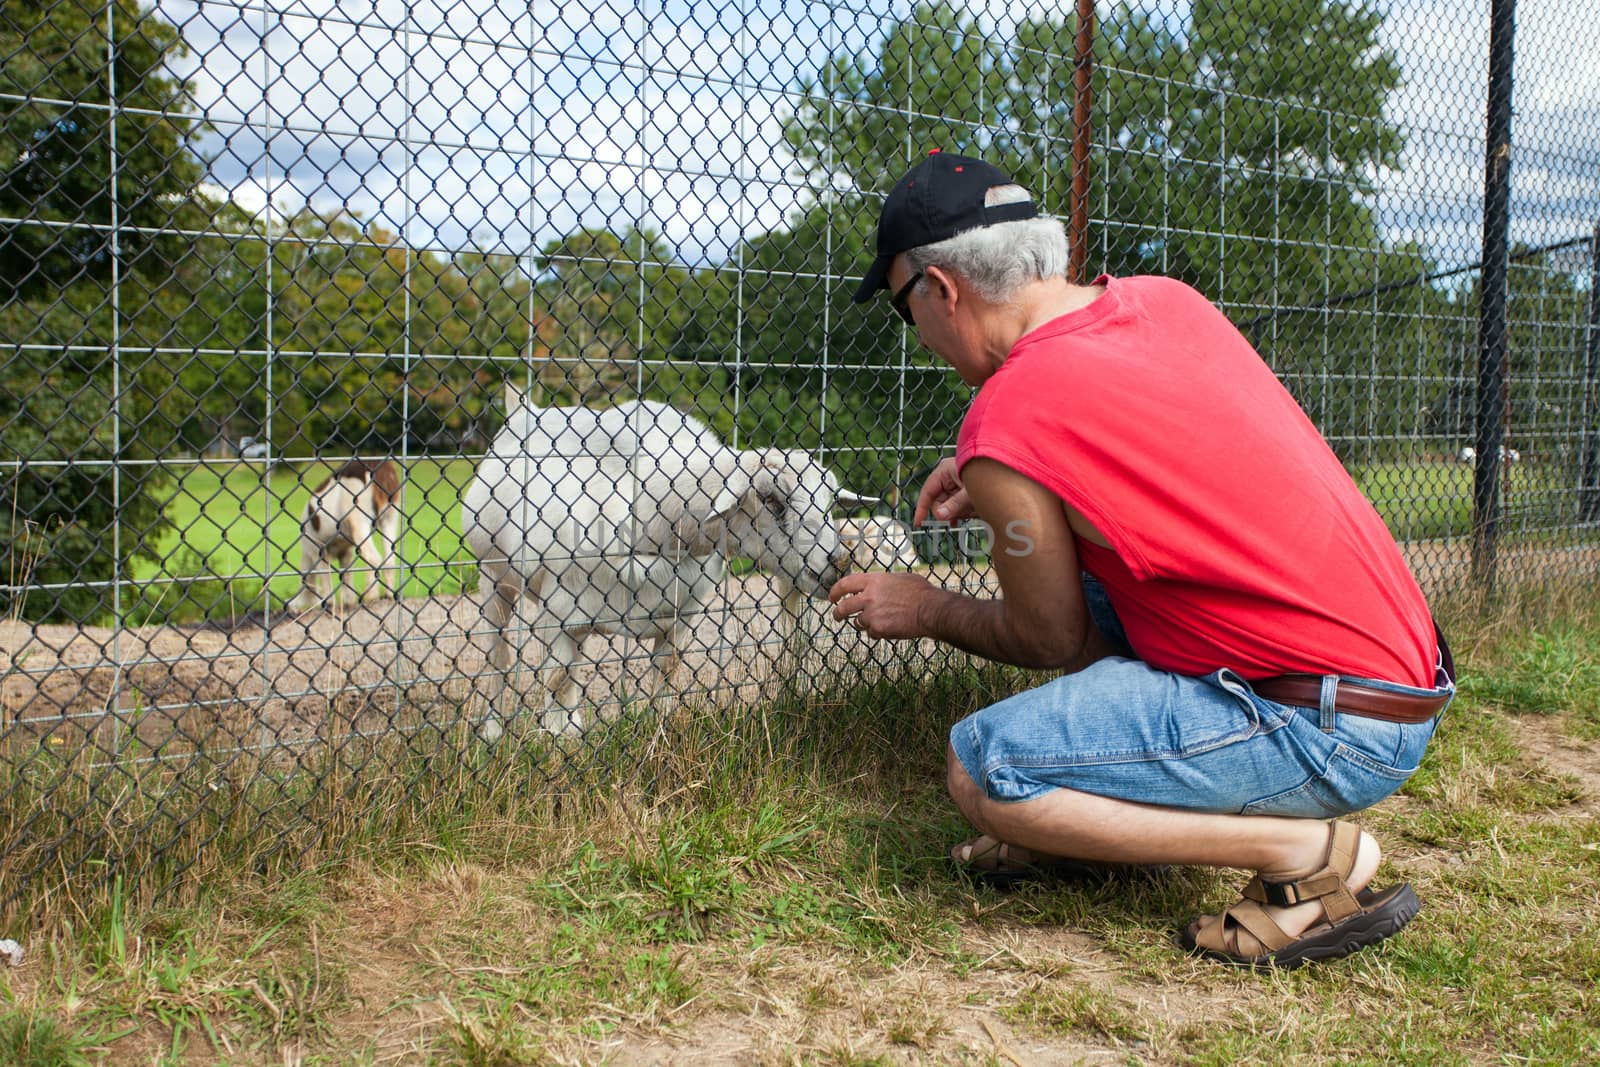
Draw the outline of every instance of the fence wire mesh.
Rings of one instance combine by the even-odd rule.
[[[969,391],[883,309],[851,307],[886,188],[930,147],[981,155],[1005,168],[1071,227],[1090,274],[1170,273],[1198,287],[1239,324],[1331,442],[1436,592],[1470,579],[1587,581],[1599,565],[1596,379],[1600,303],[1600,80],[1588,49],[1597,17],[1580,4],[1530,6],[1517,34],[1507,263],[1484,265],[1490,5],[1319,0],[1005,5],[408,0],[0,0],[0,503],[6,533],[0,680],[0,892],[9,906],[76,878],[181,866],[225,824],[296,804],[298,782],[330,759],[426,790],[429,754],[516,739],[554,782],[566,765],[611,761],[671,707],[727,715],[781,690],[940,670],[953,656],[928,645],[878,646],[824,617],[814,598],[846,562],[917,569],[953,589],[990,586],[981,531],[908,526],[919,481],[952,446]],[[1478,405],[1485,310],[1500,313],[1506,403],[1488,427]],[[1491,574],[1472,566],[1486,517],[1498,533]],[[1506,300],[1484,309],[1485,272],[1502,267]],[[143,817],[115,815],[127,793],[144,798]],[[1490,516],[1473,486],[1491,474]]]

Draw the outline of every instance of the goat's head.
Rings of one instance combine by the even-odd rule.
[[[832,511],[836,504],[854,507],[875,500],[842,490],[835,475],[804,450],[767,449],[739,454],[737,468],[726,480],[713,505],[713,514],[723,521],[728,555],[746,556],[805,596],[821,596],[850,569],[850,547],[842,543]]]

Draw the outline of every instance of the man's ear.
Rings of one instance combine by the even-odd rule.
[[[960,291],[954,274],[946,268],[931,265],[924,270],[925,281],[933,290],[930,294],[936,302],[953,307],[958,302]]]

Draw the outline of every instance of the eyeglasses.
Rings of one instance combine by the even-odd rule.
[[[924,277],[924,272],[919,270],[891,297],[891,306],[900,318],[909,326],[915,326],[914,318],[908,304],[908,298],[912,288]]]

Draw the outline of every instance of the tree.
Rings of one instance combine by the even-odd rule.
[[[650,392],[657,365],[681,346],[678,339],[691,314],[676,294],[688,284],[689,271],[672,264],[670,250],[658,234],[630,227],[620,234],[590,227],[545,244],[537,265],[536,298],[542,310],[542,334],[547,356],[528,386],[538,404],[571,403],[602,404],[608,400]]]
[[[0,216],[22,221],[0,223],[0,302],[38,297],[82,281],[108,281],[114,261],[111,226],[118,225],[117,252],[133,261],[149,250],[164,249],[168,265],[182,255],[182,239],[152,235],[149,231],[171,226],[200,176],[199,162],[189,149],[194,123],[181,117],[187,87],[164,73],[166,62],[187,52],[175,29],[132,0],[111,0],[109,22],[116,37],[107,41],[107,5],[41,4],[25,0],[0,0],[0,132]]]
[[[0,217],[15,221],[0,223],[0,337],[8,386],[0,397],[0,512],[6,516],[4,544],[12,575],[26,574],[31,584],[69,587],[23,595],[0,592],[0,610],[35,617],[102,618],[117,607],[102,583],[151,553],[165,522],[159,495],[165,473],[149,461],[163,455],[173,435],[171,376],[130,331],[142,304],[133,296],[183,258],[186,239],[173,235],[204,221],[192,198],[201,167],[189,148],[193,125],[178,117],[187,87],[164,72],[166,61],[184,50],[175,30],[131,0],[93,6],[0,0]]]
[[[1334,440],[1417,417],[1419,398],[1374,387],[1400,362],[1414,376],[1416,351],[1388,327],[1395,307],[1448,299],[1432,288],[1325,308],[1325,301],[1427,273],[1431,263],[1419,248],[1387,245],[1368,196],[1379,168],[1398,166],[1402,135],[1382,107],[1399,80],[1399,65],[1380,43],[1381,14],[1366,5],[1330,0],[1197,0],[1181,26],[1124,3],[1103,14],[1097,26],[1089,261],[1115,274],[1160,272],[1188,281],[1241,321],[1257,320],[1251,336]],[[1075,23],[1064,18],[1029,18],[999,47],[976,18],[945,4],[929,4],[888,25],[870,53],[834,55],[818,80],[801,86],[802,101],[784,127],[786,140],[815,195],[787,230],[753,244],[789,244],[784,270],[812,278],[859,270],[882,193],[927,148],[966,152],[994,161],[1035,193],[1044,209],[1065,219],[1071,208]],[[849,310],[847,287],[774,306],[764,323],[770,336],[808,335],[829,351],[866,356],[885,349],[885,322]]]

